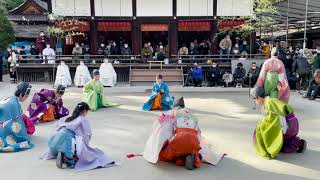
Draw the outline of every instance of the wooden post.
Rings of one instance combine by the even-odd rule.
[[[177,55],[178,49],[178,30],[177,21],[173,21],[169,22],[169,32],[168,30],[169,36],[168,34],[169,38],[169,46],[170,52],[169,56],[171,57],[171,55]]]
[[[95,21],[95,2],[94,0],[90,0],[90,2],[91,16],[89,20],[90,26],[90,34],[89,32],[90,40],[90,47],[91,55],[96,55],[97,53],[97,44],[98,46],[97,37],[98,39],[97,34],[97,29]]]

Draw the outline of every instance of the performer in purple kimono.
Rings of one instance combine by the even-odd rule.
[[[51,138],[49,142],[49,150],[43,155],[42,159],[45,160],[56,158],[56,164],[58,168],[63,168],[66,166],[70,168],[73,168],[77,171],[84,171],[93,169],[97,168],[108,167],[115,165],[115,162],[111,158],[106,155],[99,149],[90,147],[89,145],[92,135],[90,125],[86,117],[87,114],[90,109],[86,103],[82,102],[77,105],[71,117],[68,117],[65,121],[64,119],[59,121],[55,129],[54,134]]]
[[[67,116],[69,113],[68,109],[63,106],[63,104],[62,97],[65,91],[66,87],[62,86],[63,85],[59,85],[56,87],[56,91],[52,90],[45,89],[41,89],[40,92],[35,93],[31,102],[26,112],[26,115],[30,118],[33,123],[36,123],[37,121],[42,122],[48,122]]]

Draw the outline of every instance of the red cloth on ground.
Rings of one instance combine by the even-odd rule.
[[[167,147],[161,151],[159,157],[161,161],[174,162],[177,164],[175,165],[183,166],[185,161],[185,158],[189,155],[193,154],[195,157],[195,161],[194,163],[195,167],[199,168],[201,166],[201,162],[199,157],[199,153],[200,149],[201,149],[200,144],[198,137],[198,131],[193,129],[185,128],[177,128],[173,140],[169,143]]]

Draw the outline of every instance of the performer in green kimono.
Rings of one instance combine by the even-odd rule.
[[[111,102],[106,99],[103,90],[104,92],[104,88],[103,85],[100,80],[100,73],[98,69],[95,69],[93,72],[93,76],[94,76],[93,80],[92,80],[85,84],[84,88],[83,89],[83,101],[87,103],[92,111],[95,111],[100,108],[117,106],[118,105]]]
[[[298,120],[294,114],[294,110],[291,106],[276,98],[265,96],[265,92],[263,88],[257,87],[252,90],[253,97],[255,97],[257,105],[262,105],[262,110],[266,116],[258,123],[253,138],[254,143],[257,154],[263,157],[268,159],[275,158],[280,151],[284,153],[295,153],[293,152],[302,153],[306,149],[307,143],[305,140],[301,139],[297,136],[299,132],[299,124]]]

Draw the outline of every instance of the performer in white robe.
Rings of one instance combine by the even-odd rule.
[[[104,63],[102,63],[99,70],[101,77],[101,81],[104,86],[109,87],[113,87],[116,83],[117,79],[117,75],[112,65],[107,58],[106,60],[105,58]]]
[[[75,86],[80,87],[84,86],[85,84],[91,80],[92,80],[90,73],[87,66],[84,63],[84,61],[80,61],[80,65],[78,66],[77,66],[75,75],[74,80],[74,82]]]
[[[56,86],[60,84],[66,87],[71,85],[72,83],[71,77],[70,73],[69,68],[65,63],[64,61],[61,61],[60,65],[57,68],[56,76],[55,85]]]

